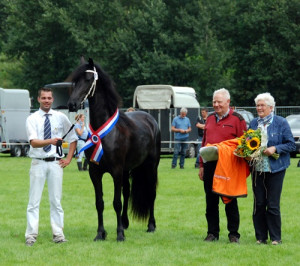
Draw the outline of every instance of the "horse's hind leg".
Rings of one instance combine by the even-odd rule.
[[[96,200],[95,202],[98,215],[98,225],[97,234],[95,238],[94,237],[94,241],[103,240],[105,240],[107,234],[104,228],[103,221],[103,216],[104,204],[103,197],[102,180],[102,176],[98,176],[97,174],[92,174],[93,171],[91,166],[90,171],[90,177],[93,183],[95,191],[95,196]]]
[[[133,215],[138,218],[145,219],[149,217],[148,221],[148,225],[147,232],[154,232],[156,227],[155,219],[154,214],[154,203],[156,198],[157,176],[157,166],[152,158],[148,158],[145,162],[136,168],[131,171],[132,179],[131,193],[132,201],[131,199]]]
[[[122,219],[122,224],[124,229],[126,229],[129,227],[128,210],[128,204],[130,193],[129,173],[128,171],[124,171],[123,176],[123,202]]]

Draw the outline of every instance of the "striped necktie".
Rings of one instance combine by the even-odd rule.
[[[51,127],[49,118],[49,114],[45,114],[46,117],[44,123],[44,139],[50,139],[51,137]],[[45,152],[49,152],[51,149],[51,145],[46,145],[48,146],[44,146],[43,149]]]

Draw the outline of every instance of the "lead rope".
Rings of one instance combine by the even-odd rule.
[[[64,141],[64,138],[68,135],[70,131],[74,128],[75,124],[72,124],[72,125],[68,131],[62,138],[62,140],[61,140],[58,140],[56,144],[56,151],[60,158],[61,156],[62,158],[63,153],[62,146],[62,141],[63,139]]]

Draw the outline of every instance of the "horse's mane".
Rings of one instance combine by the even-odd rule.
[[[94,65],[98,74],[98,78],[96,91],[97,90],[101,90],[102,95],[105,99],[105,103],[106,103],[110,110],[114,112],[117,107],[121,107],[121,102],[122,104],[121,98],[117,91],[115,87],[115,83],[114,82],[106,72],[101,68],[99,64],[95,63]],[[75,82],[87,72],[84,71],[89,70],[93,70],[89,64],[90,63],[84,63],[86,64],[82,64],[76,69],[72,72],[71,77],[72,81]]]

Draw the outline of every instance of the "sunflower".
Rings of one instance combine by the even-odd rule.
[[[254,137],[246,141],[246,144],[249,149],[253,151],[259,148],[260,144],[260,139],[256,137]]]
[[[237,147],[234,152],[235,156],[246,158],[244,157],[249,157],[256,161],[261,159],[256,159],[262,157],[262,153],[266,147],[261,147],[261,133],[260,129],[255,130],[251,129],[247,130],[249,131],[244,131],[243,135],[240,137],[236,139],[238,139],[238,143]],[[272,156],[273,158],[278,159],[279,155],[280,154],[274,153]]]

